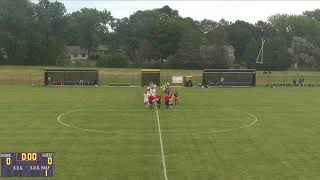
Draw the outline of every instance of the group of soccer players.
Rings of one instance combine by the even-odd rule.
[[[161,89],[163,90],[163,97],[159,92],[157,95],[157,86],[156,84],[151,82],[147,88],[146,92],[144,94],[144,104],[145,108],[149,108],[153,109],[154,105],[155,106],[159,109],[160,109],[162,101],[162,98],[164,98],[164,100],[167,110],[170,106],[174,106],[178,105],[178,93],[177,91],[173,92],[173,91],[169,85],[169,83],[167,83],[164,85],[163,85]]]

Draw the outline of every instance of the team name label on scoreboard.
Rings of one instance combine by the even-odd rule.
[[[0,153],[1,167],[1,177],[53,177],[54,175],[54,153],[50,152],[10,152],[6,153]]]

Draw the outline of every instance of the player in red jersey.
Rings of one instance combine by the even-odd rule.
[[[62,79],[58,81],[59,85],[64,86],[64,80]]]
[[[162,98],[162,96],[161,95],[157,95],[156,98],[157,108],[160,109]]]
[[[168,95],[165,95],[165,100],[166,108],[168,109],[170,107],[170,103],[171,99],[172,98],[170,94],[166,94]]]
[[[155,101],[155,97],[152,95],[151,94],[148,98],[150,107],[152,110],[154,102]]]

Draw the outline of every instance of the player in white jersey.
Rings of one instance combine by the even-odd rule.
[[[148,101],[148,97],[149,95],[146,91],[144,94],[144,104],[145,108],[148,108],[149,104]]]
[[[153,87],[152,86],[150,91],[152,96],[156,97],[156,88]]]

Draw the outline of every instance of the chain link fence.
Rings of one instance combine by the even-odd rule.
[[[271,76],[266,75],[264,76],[257,76],[257,85],[272,86],[293,86],[299,82],[300,81],[302,81],[305,87],[306,86],[320,86],[320,76],[314,76],[316,75],[310,76],[312,75],[306,76],[279,76],[281,75]]]
[[[311,76],[292,76],[270,75],[271,76],[265,75],[257,75],[256,80],[256,86],[294,86],[294,81],[298,82],[300,78],[303,79],[305,86],[320,86],[320,76],[315,75]],[[0,72],[0,85],[35,85],[40,86],[44,85],[44,78],[43,73],[8,73]],[[125,74],[109,74],[99,73],[99,85],[106,86],[141,86],[141,76],[139,73]],[[161,84],[168,82],[172,84],[172,76],[182,76],[188,74],[161,74]],[[197,86],[202,83],[202,75],[195,75],[192,77],[193,85]],[[178,83],[173,85],[179,85]]]
[[[0,73],[0,85],[43,85],[44,83],[43,78],[43,74],[35,73]]]

